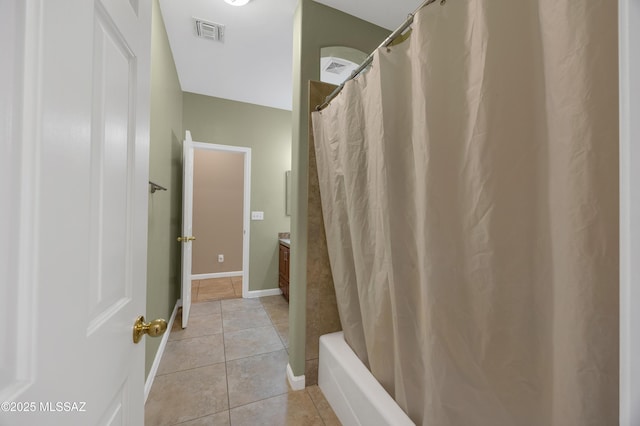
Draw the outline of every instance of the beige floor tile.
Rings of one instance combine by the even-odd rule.
[[[206,301],[204,302],[192,303],[190,310],[190,317],[197,316],[215,314],[221,314],[220,301]]]
[[[225,333],[237,331],[246,329],[271,325],[271,322],[267,314],[261,306],[259,306],[253,310],[231,311],[225,312],[223,303],[223,312],[222,316],[223,320],[223,328]]]
[[[212,315],[194,316],[190,317],[187,328],[183,329],[181,326],[181,318],[176,318],[169,337],[169,341],[216,334],[222,333],[222,320],[221,315],[217,314],[210,314]]]
[[[235,332],[224,333],[224,343],[226,359],[228,361],[280,350],[284,349],[284,346],[273,326],[252,328]]]
[[[288,356],[285,350],[250,357],[227,362],[227,374],[229,402],[231,408],[243,405],[282,394],[287,393],[286,368]]]
[[[236,311],[249,310],[262,309],[263,307],[259,300],[255,298],[251,299],[233,299],[225,300],[221,301],[221,308],[223,313],[227,312]]]
[[[242,297],[242,282],[238,283],[232,283],[233,288],[236,296],[241,297]]]
[[[200,280],[198,292],[198,300],[199,302],[211,300],[218,300],[228,298],[235,298],[236,296],[230,278],[221,278],[219,279],[214,279]]]
[[[323,422],[309,395],[303,391],[292,392],[270,398],[236,408],[230,410],[231,420],[233,426],[252,426],[256,425],[275,426],[287,425],[314,426],[323,426]]]
[[[225,361],[225,354],[222,334],[217,334],[213,335],[178,340],[168,341],[158,369],[158,374],[164,374],[196,368],[218,363]]]
[[[288,320],[287,322],[283,322],[274,324],[274,326],[285,348],[289,348],[289,337],[288,339],[289,331],[289,325]]]
[[[232,287],[231,290],[227,291],[215,292],[209,292],[199,293],[199,297],[194,303],[206,302],[211,301],[218,301],[228,299],[234,299],[240,296],[236,296],[235,292]]]
[[[208,416],[178,424],[177,426],[230,426],[230,418],[229,411],[224,411],[210,416]]]
[[[160,426],[171,425],[228,410],[227,386],[224,362],[214,365],[158,376],[155,379],[145,407],[145,425],[152,426]]]
[[[219,278],[214,278],[204,279],[200,280],[200,284],[211,285],[217,285],[228,284],[232,282],[231,277],[223,277]]]
[[[278,304],[262,304],[265,310],[274,324],[279,323],[288,322],[289,314],[289,309],[288,305],[283,306]]]
[[[288,303],[285,298],[281,295],[275,295],[273,296],[269,296],[261,297],[259,298],[260,302],[264,305],[287,306],[288,306]]]
[[[340,426],[341,424],[335,413],[326,399],[320,388],[316,385],[310,386],[305,389],[311,398],[326,426]]]
[[[198,291],[199,285],[199,281],[197,280],[193,280],[191,284],[191,296],[193,301],[197,300]]]

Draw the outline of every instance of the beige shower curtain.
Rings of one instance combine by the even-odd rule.
[[[341,321],[349,344],[417,425],[437,426],[505,425],[610,426],[618,424],[618,252],[617,15],[615,0],[448,0],[445,5],[431,5],[417,14],[409,40],[376,53],[371,70],[347,84],[339,96],[323,111],[312,116],[326,232]]]

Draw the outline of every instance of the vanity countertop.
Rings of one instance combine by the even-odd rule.
[[[290,248],[290,239],[280,238],[279,241],[282,244]]]

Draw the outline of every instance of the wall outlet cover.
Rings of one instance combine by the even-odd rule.
[[[252,211],[251,214],[251,219],[254,220],[264,220],[264,212],[262,211]]]
[[[218,257],[218,261],[219,263],[223,263],[224,261],[224,256],[223,254],[219,254]]]

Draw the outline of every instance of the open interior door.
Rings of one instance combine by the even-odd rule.
[[[182,327],[187,328],[191,303],[191,282],[192,260],[192,248],[195,238],[192,234],[193,200],[193,184],[194,154],[193,143],[190,132],[186,130],[186,134],[183,146],[183,194],[182,235],[178,239],[182,246],[182,273],[181,277],[182,295]]]
[[[144,345],[133,343],[134,321],[145,312],[146,288],[151,12],[151,0],[67,0],[59,3],[46,0],[3,0],[0,4],[0,98],[1,182],[0,222],[2,238],[0,272],[0,425],[142,425],[144,421]]]

